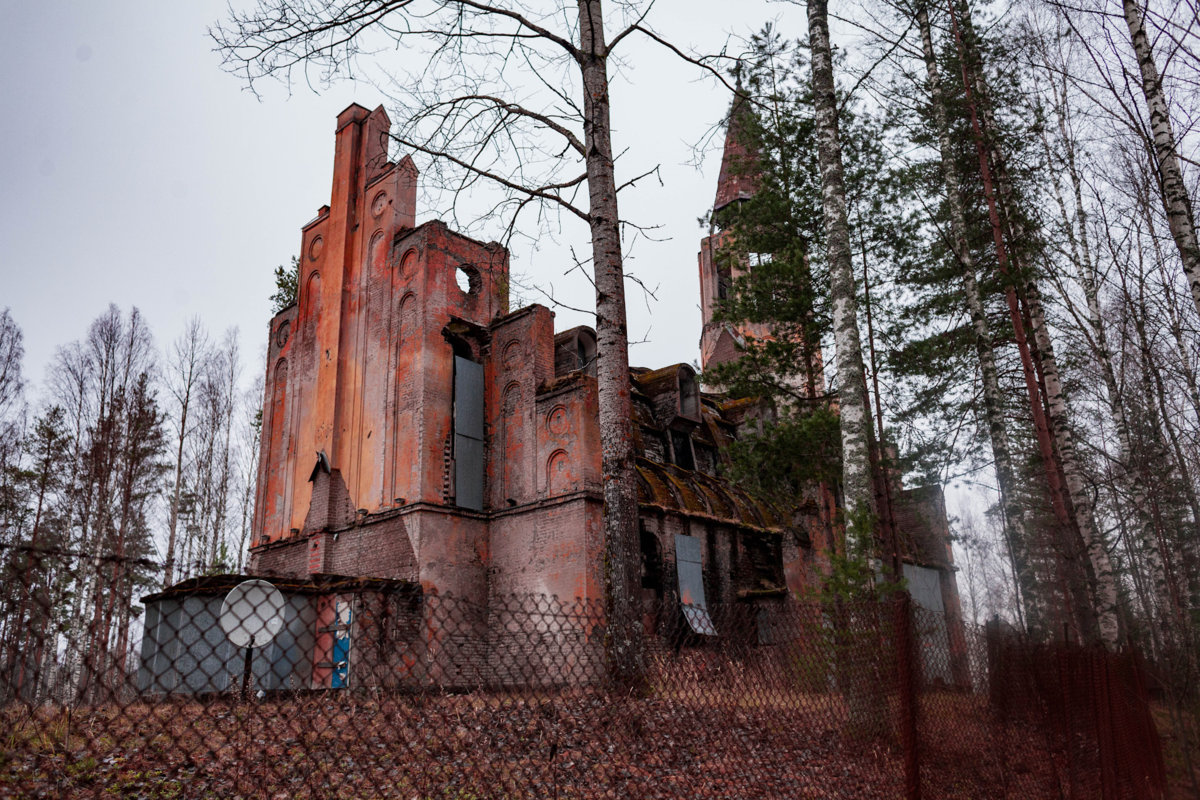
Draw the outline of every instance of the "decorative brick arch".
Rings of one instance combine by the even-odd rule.
[[[287,465],[286,438],[288,360],[281,357],[275,365],[268,408],[266,461],[269,478],[267,486],[282,486]],[[283,500],[281,496],[263,496],[259,501],[263,510],[263,523],[261,529],[264,536],[273,540],[286,533]]]
[[[399,497],[412,498],[414,494],[413,472],[417,459],[413,438],[398,435],[398,431],[411,430],[414,423],[412,409],[415,389],[413,383],[415,367],[411,362],[414,352],[413,341],[417,334],[417,301],[415,292],[408,291],[403,294],[397,306],[397,323],[395,331],[393,382],[393,406],[391,410],[392,435],[389,447],[392,461],[391,484],[386,493],[385,502],[390,505]],[[415,258],[415,251],[410,251],[409,255]]]
[[[398,277],[402,280],[408,280],[413,276],[418,258],[416,248],[410,248],[399,261],[398,272]]]
[[[562,494],[570,490],[571,485],[568,453],[560,448],[550,455],[547,462],[547,496],[554,496]]]
[[[521,413],[522,403],[522,392],[520,384],[513,380],[505,387],[502,397],[501,413],[502,433],[500,459],[500,471],[503,477],[502,488],[504,501],[522,501],[527,491],[525,476],[522,471],[525,464],[524,446],[525,442],[524,420]]]

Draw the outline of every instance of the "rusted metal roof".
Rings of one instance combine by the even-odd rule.
[[[260,575],[219,574],[192,578],[179,582],[164,590],[141,598],[143,603],[171,597],[195,595],[200,596],[223,595],[235,586],[247,580],[256,579],[267,581],[281,591],[292,594],[321,594],[368,591],[379,592],[403,592],[409,594],[422,594],[422,586],[418,583],[404,580],[322,574],[315,574],[306,579]]]
[[[753,498],[724,479],[682,469],[673,465],[663,464],[639,457],[637,463],[639,478],[639,503],[643,506],[705,519],[730,525],[780,533],[789,527],[788,516]],[[805,542],[808,537],[800,532]]]

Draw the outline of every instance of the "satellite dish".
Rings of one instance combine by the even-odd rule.
[[[286,604],[282,594],[270,583],[264,580],[252,579],[238,584],[225,596],[220,615],[220,624],[230,640],[237,647],[260,647],[270,643],[283,627],[283,611]]]

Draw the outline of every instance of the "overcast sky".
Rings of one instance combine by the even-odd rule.
[[[197,314],[215,334],[235,325],[242,332],[246,381],[259,375],[275,267],[299,251],[300,229],[330,197],[335,115],[353,101],[372,109],[386,98],[370,83],[341,82],[320,90],[265,84],[261,99],[247,92],[237,78],[223,72],[206,29],[226,13],[224,0],[109,0],[0,0],[6,22],[0,31],[0,188],[0,308],[7,306],[26,335],[26,373],[36,393],[55,347],[84,335],[87,325],[110,303],[142,309],[161,347],[178,335],[186,318]],[[730,99],[725,91],[661,49],[639,42],[626,51],[633,69],[623,72],[612,88],[615,150],[630,149],[618,168],[618,180],[659,163],[664,187],[652,182],[621,196],[621,216],[660,227],[661,243],[639,242],[627,267],[659,290],[657,302],[629,296],[631,339],[650,338],[632,349],[632,363],[654,367],[698,358],[700,323],[696,254],[702,232],[697,223],[713,203],[720,148],[709,151],[700,168],[690,164],[692,147],[721,119]],[[660,0],[651,19],[661,32],[706,51],[777,18],[788,36],[803,33],[803,7],[761,2]],[[594,307],[592,289],[580,275],[562,277],[571,264],[566,247],[587,253],[586,230],[580,225],[566,230],[559,243],[516,247],[512,268],[576,307]],[[559,308],[559,329],[592,320]],[[380,61],[402,69],[405,53],[389,53]],[[234,7],[249,8],[252,0],[232,0]]]

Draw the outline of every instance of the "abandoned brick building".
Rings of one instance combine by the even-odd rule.
[[[302,230],[298,300],[270,320],[260,464],[248,571],[318,598],[318,618],[335,619],[336,592],[319,589],[350,580],[386,580],[419,592],[449,594],[482,607],[509,595],[550,595],[604,602],[602,499],[594,332],[586,326],[555,332],[553,311],[539,305],[509,310],[509,254],[500,244],[475,241],[434,220],[416,225],[417,170],[411,159],[388,160],[389,116],[353,104],[337,117],[332,198]],[[710,603],[781,603],[816,585],[834,536],[835,495],[817,490],[799,509],[782,511],[758,502],[722,476],[722,446],[772,412],[757,400],[732,400],[702,391],[692,367],[681,363],[653,370],[632,368],[644,585],[648,628],[663,624],[661,609]],[[941,491],[903,492],[911,574],[922,582],[921,604],[958,608]],[[711,253],[719,245],[707,237],[700,246],[704,357],[733,357],[728,332],[711,322],[719,287]],[[754,188],[723,167],[716,202],[732,202]],[[687,618],[694,629],[710,634],[712,620]],[[313,671],[311,681],[329,685],[330,673]],[[737,147],[732,126],[727,147]],[[199,583],[178,590],[198,593]]]
[[[338,117],[332,201],[303,230],[298,302],[272,319],[260,473],[250,565],[251,573],[292,577],[331,574],[401,579],[486,604],[488,596],[531,593],[597,599],[603,596],[601,521],[602,506],[594,331],[583,327],[555,333],[553,312],[538,304],[509,312],[507,250],[459,235],[437,220],[415,225],[416,169],[410,159],[387,161],[388,115],[353,105]],[[678,536],[695,540],[706,599],[720,601],[798,591],[811,578],[809,521],[769,509],[719,477],[720,447],[760,413],[755,402],[725,403],[701,392],[691,366],[678,364],[655,370],[633,369],[647,591],[676,593]]]

